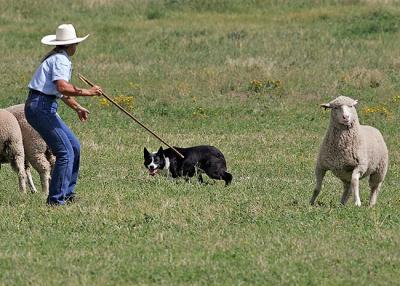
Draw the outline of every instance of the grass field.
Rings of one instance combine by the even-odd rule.
[[[17,179],[9,165],[2,165],[0,174],[0,285],[354,285],[399,285],[400,269],[400,146],[398,132],[400,112],[400,6],[397,1],[361,0],[251,0],[178,0],[148,1],[142,0],[20,1],[0,0],[0,107],[25,102],[26,87],[40,59],[49,49],[39,43],[42,36],[53,33],[60,22],[73,23],[79,35],[91,34],[73,57],[74,71],[72,83],[84,87],[76,76],[78,71],[96,83],[170,143],[179,146],[211,144],[223,151],[234,179],[232,186],[224,187],[223,182],[208,179],[205,184],[149,176],[143,166],[143,147],[154,150],[161,146],[159,142],[117,110],[97,98],[80,98],[80,103],[91,110],[90,121],[82,125],[72,110],[62,103],[59,112],[81,140],[82,156],[80,179],[77,189],[80,201],[64,207],[52,208],[45,206],[45,194],[20,194]],[[339,202],[343,185],[329,173],[315,208],[308,204],[314,185],[314,168],[317,151],[329,121],[329,113],[318,106],[342,93],[359,100],[358,111],[361,123],[376,126],[383,134],[390,152],[390,167],[375,209],[368,208],[369,191],[366,180],[361,183],[362,208],[355,208],[351,200],[344,208]],[[35,172],[34,179],[39,188],[39,178]]]

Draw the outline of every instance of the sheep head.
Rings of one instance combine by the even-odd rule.
[[[358,117],[357,112],[355,106],[357,105],[358,101],[348,97],[340,96],[330,102],[325,104],[321,104],[321,107],[327,108],[331,109],[331,120],[340,126],[345,126],[343,127],[349,128],[353,126],[357,122],[358,124]]]

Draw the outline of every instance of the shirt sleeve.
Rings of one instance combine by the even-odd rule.
[[[57,80],[64,80],[68,82],[69,82],[70,78],[71,70],[71,62],[63,56],[62,55],[56,57],[53,65],[52,76],[52,80],[53,82]]]

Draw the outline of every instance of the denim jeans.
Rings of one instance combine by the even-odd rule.
[[[47,200],[48,204],[63,204],[74,197],[74,189],[78,179],[80,156],[80,145],[79,141],[73,133],[63,121],[57,113],[58,103],[56,97],[43,94],[34,90],[30,90],[28,98],[25,105],[25,114],[28,122],[41,136],[50,148],[56,159],[55,165],[51,175],[51,181],[49,187],[49,194]]]

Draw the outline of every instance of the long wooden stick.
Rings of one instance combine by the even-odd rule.
[[[175,152],[182,158],[184,158],[184,156],[177,150],[166,142],[159,136],[146,126],[137,119],[116,102],[103,92],[102,91],[102,96],[104,97],[110,102],[127,115],[142,127],[150,133],[160,141],[170,148]],[[79,79],[86,83],[87,84],[92,87],[95,85],[87,79],[82,75],[78,74]]]

